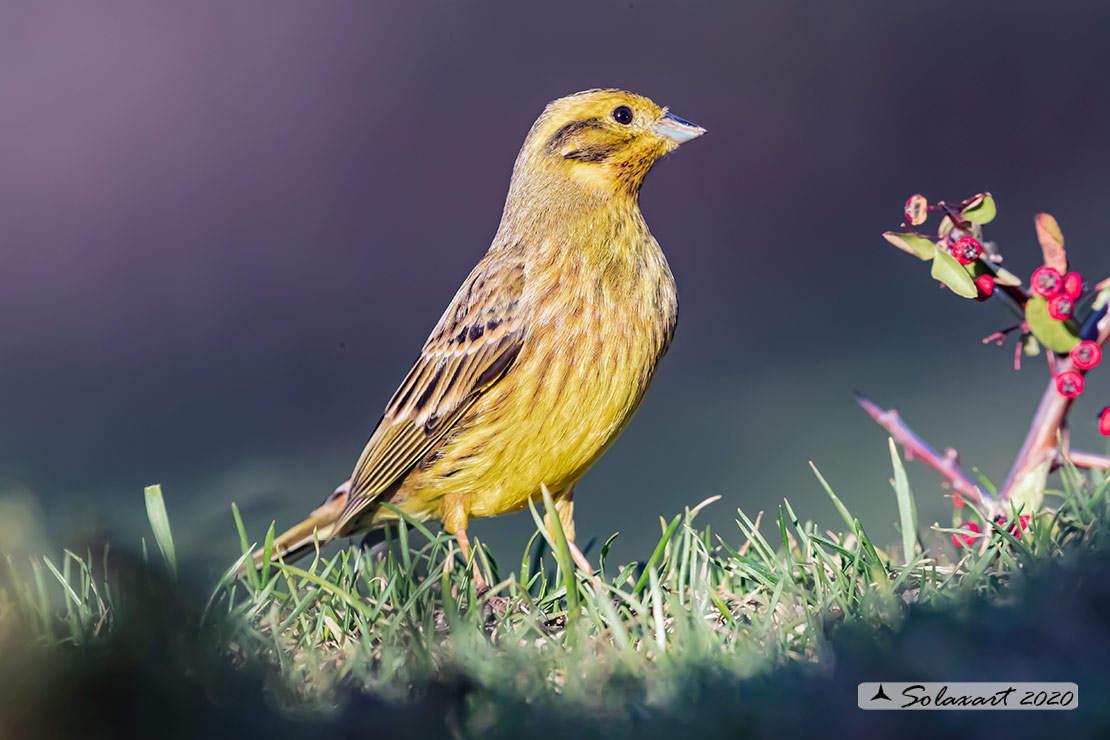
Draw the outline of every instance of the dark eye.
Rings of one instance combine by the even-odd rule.
[[[634,115],[632,109],[626,105],[620,105],[612,111],[612,118],[619,123],[623,125],[628,125],[633,121]]]

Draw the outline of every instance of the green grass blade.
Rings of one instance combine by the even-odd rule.
[[[249,543],[247,532],[237,505],[233,502],[231,505],[233,517],[240,543],[241,553],[250,553],[255,545]],[[258,574],[255,568],[251,567],[245,569],[245,574],[248,585],[252,591],[259,589],[259,579]]]
[[[916,509],[902,462],[894,440],[891,436],[888,440],[894,475],[894,490],[896,495],[899,514],[905,565],[910,565],[915,558],[916,546]]]
[[[275,531],[275,522],[272,521],[269,527],[265,537],[262,551],[261,570],[259,579],[261,584],[267,584],[274,552],[273,546]]]
[[[568,620],[572,621],[577,617],[580,604],[575,566],[565,534],[552,497],[546,486],[540,485],[547,519],[551,524],[553,540],[553,549],[557,557],[563,577],[563,581],[567,596]]]
[[[642,574],[633,590],[633,594],[637,594],[644,588],[648,581],[648,571],[657,565],[681,520],[681,515],[676,515],[665,529],[661,538],[648,561]]]
[[[208,599],[202,611],[201,618],[201,623],[205,619],[212,605],[220,593],[230,583],[234,580],[236,574],[250,557],[252,548],[247,548],[237,560],[221,576]],[[255,569],[249,568],[246,573],[253,573]]]
[[[147,515],[157,544],[172,576],[177,576],[177,567],[175,551],[167,513],[160,485],[153,485],[145,488],[144,493]]]
[[[820,484],[832,501],[835,507],[848,527],[848,531],[853,531],[855,518],[851,514],[847,508],[835,493],[812,461],[809,464]]]

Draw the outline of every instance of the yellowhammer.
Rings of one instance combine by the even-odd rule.
[[[591,572],[591,566],[573,542],[573,486],[623,430],[643,396],[672,337],[679,309],[673,276],[637,205],[640,185],[654,162],[683,142],[704,134],[704,129],[671,114],[647,98],[617,89],[586,91],[551,102],[532,127],[516,160],[500,226],[486,255],[466,279],[424,345],[418,360],[390,401],[348,480],[303,522],[276,538],[274,557],[294,558],[311,550],[315,542],[362,533],[397,518],[379,503],[387,502],[418,520],[440,519],[468,557],[467,520],[518,510],[540,497],[542,484],[549,489],[578,566]],[[484,585],[475,565],[476,583]]]

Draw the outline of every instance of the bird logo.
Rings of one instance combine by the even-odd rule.
[[[875,695],[871,697],[870,701],[874,701],[880,699],[888,701],[892,701],[892,699],[885,693],[883,685],[880,683],[877,691]]]

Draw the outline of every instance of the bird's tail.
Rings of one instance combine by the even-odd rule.
[[[348,480],[342,484],[305,520],[286,531],[274,539],[270,560],[276,562],[279,558],[285,562],[292,562],[306,556],[315,549],[317,542],[324,543],[336,535],[336,526],[347,501],[352,481]],[[261,568],[264,562],[264,551],[255,552],[253,565],[255,569]]]

